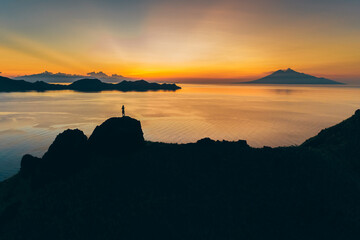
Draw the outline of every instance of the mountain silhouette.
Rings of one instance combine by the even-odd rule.
[[[13,79],[18,80],[25,80],[30,82],[43,81],[50,83],[50,82],[55,83],[65,83],[70,82],[70,83],[74,81],[88,78],[97,79],[98,79],[104,82],[108,82],[116,83],[125,80],[135,80],[121,75],[116,74],[108,75],[102,71],[98,72],[90,72],[85,75],[72,74],[60,73],[62,72],[55,73],[44,71],[44,72],[37,74],[18,76]]]
[[[290,69],[284,70],[279,70],[263,78],[245,83],[260,84],[345,84],[328,79],[324,78],[320,78],[306,74],[297,72],[289,68]]]
[[[272,148],[252,148],[243,140],[235,142],[217,141],[205,138],[195,143],[183,144],[173,144],[149,142],[144,140],[140,121],[129,117],[110,118],[96,128],[88,139],[81,130],[67,130],[59,134],[41,159],[27,154],[22,158],[20,173],[0,183],[0,239],[56,239],[197,239],[321,239],[357,239],[360,234],[360,170],[359,166],[360,146],[360,109],[353,116],[333,127],[326,129],[299,146]]]
[[[13,92],[36,91],[63,90],[71,90],[85,92],[97,92],[111,90],[124,91],[122,92],[131,91],[147,91],[166,90],[173,91],[177,90],[181,88],[175,84],[168,84],[150,83],[144,80],[130,81],[125,80],[119,83],[115,84],[109,83],[105,83],[97,79],[84,79],[78,80],[70,84],[71,85],[52,84],[41,81],[38,81],[33,83],[22,80],[15,80],[8,78],[0,76],[0,92]]]

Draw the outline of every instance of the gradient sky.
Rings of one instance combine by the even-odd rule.
[[[150,79],[196,79],[200,81],[205,79],[253,79],[278,69],[291,68],[314,75],[352,82],[360,79],[360,0],[237,0],[190,0],[173,1],[157,0],[134,0],[128,1],[116,0],[31,0],[1,0],[0,15],[0,71],[3,75],[12,76],[36,73],[44,71],[84,74],[91,71],[103,71],[109,74],[119,74],[130,77]]]

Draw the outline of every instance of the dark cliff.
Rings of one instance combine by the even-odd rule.
[[[216,141],[207,138],[191,144],[170,144],[145,142],[140,122],[129,117],[109,119],[95,129],[89,139],[79,130],[68,130],[58,136],[42,159],[27,155],[23,157],[20,173],[0,184],[0,239],[197,239],[358,239],[360,232],[360,171],[352,166],[359,161],[359,111],[354,116],[334,127],[324,130],[317,136],[296,147],[254,149],[248,146],[245,141],[232,142]]]

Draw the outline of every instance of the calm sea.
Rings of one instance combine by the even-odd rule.
[[[205,137],[221,140],[232,140],[245,139],[252,147],[273,146],[285,146],[301,144],[306,139],[316,134],[322,129],[335,124],[352,115],[356,109],[360,108],[360,88],[347,86],[291,86],[239,85],[199,85],[181,84],[182,89],[175,92],[130,92],[126,93],[114,91],[95,93],[83,93],[68,91],[13,93],[0,93],[0,181],[14,174],[19,170],[21,156],[28,153],[41,157],[57,135],[66,129],[80,128],[88,137],[94,128],[108,118],[121,115],[121,106],[125,104],[126,114],[141,121],[144,134],[146,140],[176,143],[182,143],[193,142]]]

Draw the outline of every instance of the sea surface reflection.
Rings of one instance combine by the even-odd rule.
[[[345,86],[328,87],[310,86],[221,85],[201,85],[181,84],[182,89],[175,92],[126,92],[111,91],[96,93],[83,93],[68,91],[12,93],[0,93],[0,181],[18,172],[22,155],[29,153],[37,156],[41,156],[54,139],[57,134],[68,128],[78,128],[82,130],[89,136],[94,128],[108,118],[121,115],[121,106],[126,105],[126,114],[141,121],[146,140],[176,143],[182,143],[193,142],[205,137],[221,140],[232,140],[245,139],[252,147],[273,146],[284,146],[300,144],[308,138],[316,134],[322,129],[330,126],[352,115],[356,109],[360,108],[360,88]]]

